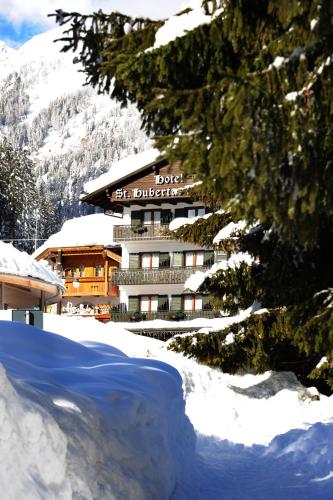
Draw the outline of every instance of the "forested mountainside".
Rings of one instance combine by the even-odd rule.
[[[112,162],[130,154],[141,151],[147,147],[149,142],[144,132],[140,130],[141,123],[137,110],[133,107],[123,109],[108,97],[99,95],[91,88],[83,86],[84,76],[79,72],[80,66],[73,64],[73,54],[60,53],[61,44],[52,42],[61,36],[61,31],[57,28],[46,33],[36,36],[16,51],[0,42],[0,138],[5,138],[16,147],[28,149],[35,166],[38,183],[49,197],[55,209],[56,218],[54,230],[65,220],[88,212],[90,208],[79,204],[79,197],[84,182],[94,178],[107,170]]]

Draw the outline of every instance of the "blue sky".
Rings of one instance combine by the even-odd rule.
[[[28,40],[34,35],[55,27],[54,19],[46,16],[60,8],[66,11],[76,11],[82,13],[88,14],[101,9],[105,12],[116,10],[133,15],[150,17],[155,19],[168,17],[186,6],[190,0],[27,0],[0,0],[0,40],[2,40],[12,47],[18,47]]]
[[[44,26],[28,22],[24,22],[20,25],[16,25],[4,18],[5,17],[0,16],[0,40],[2,40],[12,47],[18,47],[23,43],[28,40],[34,35],[46,31]]]

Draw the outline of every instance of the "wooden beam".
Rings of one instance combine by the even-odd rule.
[[[4,308],[4,285],[2,281],[0,284],[0,310],[3,310]]]

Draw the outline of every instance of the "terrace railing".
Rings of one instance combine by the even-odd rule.
[[[136,226],[124,225],[114,226],[114,231],[113,236],[115,241],[137,240],[152,239],[170,239],[170,236],[165,233],[169,226],[170,225],[166,224],[151,224],[149,225]]]
[[[184,284],[188,277],[197,271],[206,271],[210,266],[198,266],[196,267],[176,267],[145,269],[122,269],[114,270],[112,274],[112,281],[114,285],[132,285],[155,284]]]

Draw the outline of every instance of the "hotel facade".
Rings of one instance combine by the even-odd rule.
[[[122,217],[121,224],[114,226],[113,239],[121,244],[122,250],[121,267],[112,272],[112,282],[119,287],[119,304],[113,308],[111,315],[112,321],[146,320],[159,318],[171,320],[190,319],[200,317],[213,317],[219,314],[211,308],[207,295],[192,292],[184,288],[185,280],[197,270],[203,271],[211,267],[213,263],[227,257],[224,253],[175,240],[168,233],[169,224],[174,219],[180,217],[190,218],[206,215],[207,209],[199,202],[193,200],[183,188],[193,183],[193,179],[186,177],[180,172],[179,163],[169,165],[165,159],[158,157],[157,150],[150,150],[120,161],[113,165],[108,173],[85,185],[86,193],[81,197],[81,201],[103,208],[105,213]]]

